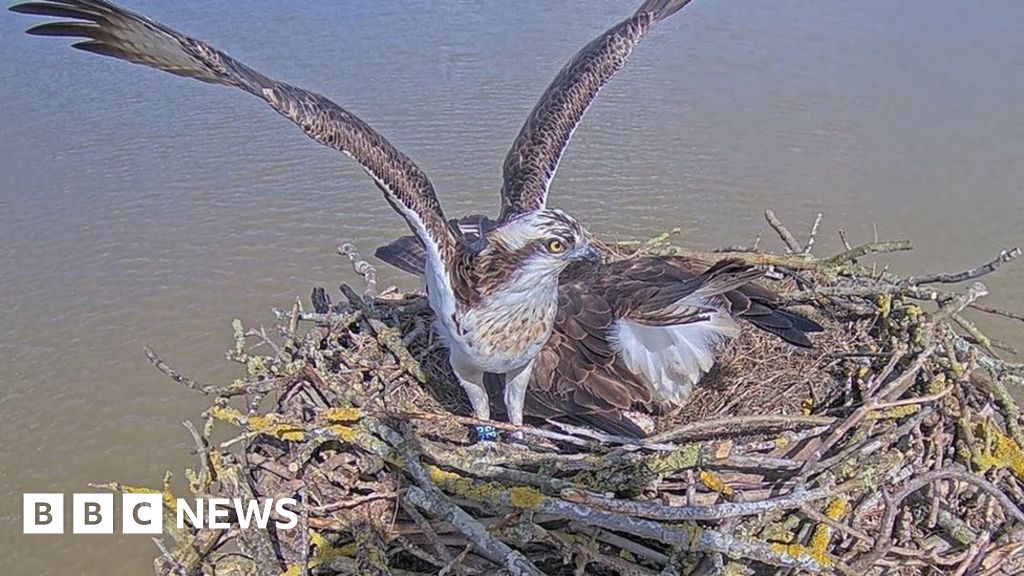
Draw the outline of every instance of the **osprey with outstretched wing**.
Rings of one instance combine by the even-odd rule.
[[[485,373],[506,374],[505,401],[510,422],[521,424],[525,392],[534,359],[549,339],[558,309],[558,276],[571,263],[599,258],[577,222],[565,213],[545,208],[546,189],[570,134],[600,87],[622,66],[633,47],[656,22],[680,10],[690,0],[646,0],[635,13],[588,44],[565,67],[542,97],[505,161],[501,220],[470,244],[457,227],[449,226],[428,177],[408,158],[362,120],[321,95],[271,79],[209,45],[104,0],[43,0],[12,5],[14,12],[60,18],[29,29],[32,35],[81,38],[73,47],[214,84],[236,87],[260,98],[318,142],[342,152],[358,161],[378,185],[388,203],[403,217],[423,250],[422,273],[438,331],[450,349],[450,362],[480,419],[489,419],[490,411],[483,380]]]
[[[553,333],[533,362],[524,403],[528,413],[542,418],[572,417],[616,433],[638,435],[643,432],[622,417],[625,410],[682,402],[713,363],[717,345],[739,333],[733,317],[741,317],[797,346],[811,346],[807,333],[823,329],[817,323],[781,309],[776,294],[751,282],[761,274],[733,261],[710,266],[678,258],[636,258],[599,267],[574,265],[562,273]],[[632,17],[605,32],[578,52],[563,68],[542,95],[517,136],[504,161],[500,213],[497,220],[475,215],[453,223],[468,238],[481,237],[522,213],[545,208],[549,186],[566,145],[598,91],[624,63],[632,49],[654,23],[684,7],[689,1],[646,1]],[[407,236],[377,250],[378,258],[416,275],[422,270],[422,250],[415,239]]]
[[[59,18],[27,30],[32,35],[80,38],[72,47],[209,83],[238,88],[262,100],[316,141],[352,157],[369,173],[391,207],[401,215],[424,250],[423,275],[438,331],[450,349],[450,361],[480,420],[491,415],[483,378],[487,372],[508,375],[505,397],[509,421],[521,424],[525,390],[533,359],[549,338],[557,309],[557,283],[559,274],[572,262],[599,258],[576,221],[561,211],[548,209],[528,200],[530,193],[526,187],[500,223],[471,245],[456,228],[449,225],[426,174],[366,123],[328,99],[316,93],[271,79],[202,41],[188,37],[164,25],[103,0],[43,0],[12,5],[14,12]],[[621,52],[621,39],[637,38],[652,24],[687,2],[676,0],[648,0],[635,15],[606,34],[605,45],[592,44],[593,58],[584,58],[593,64]],[[589,64],[577,69],[576,78],[609,73]],[[578,94],[559,100],[557,106],[579,107]]]

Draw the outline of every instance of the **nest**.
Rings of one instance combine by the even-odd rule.
[[[776,290],[827,327],[812,351],[797,350],[752,330],[725,348],[717,368],[682,409],[653,417],[657,432],[645,440],[620,438],[565,424],[546,423],[522,427],[524,442],[471,443],[467,430],[475,421],[447,365],[445,352],[430,328],[431,314],[422,296],[388,292],[368,297],[342,285],[342,303],[333,305],[324,290],[313,291],[314,312],[304,311],[299,303],[280,313],[276,332],[234,325],[237,344],[228,357],[244,365],[248,375],[227,386],[205,385],[183,377],[147,348],[152,363],[182,385],[214,398],[199,430],[189,424],[199,465],[186,473],[191,494],[172,494],[168,481],[164,497],[295,498],[300,502],[298,529],[230,530],[176,526],[170,514],[155,567],[159,574],[333,575],[338,574],[629,574],[1018,574],[1024,571],[1024,437],[1021,416],[1006,387],[1023,383],[1024,367],[1001,360],[995,344],[960,314],[968,306],[1012,316],[974,303],[987,291],[976,279],[1019,255],[1014,249],[971,271],[905,278],[861,262],[871,253],[910,249],[907,242],[873,242],[827,258],[815,257],[770,217],[790,249],[783,256],[745,248],[703,253],[674,246],[667,235],[642,243],[605,245],[611,257],[670,253],[709,260],[731,256],[772,268]],[[374,271],[349,248],[344,249],[368,280],[367,291],[375,291]]]

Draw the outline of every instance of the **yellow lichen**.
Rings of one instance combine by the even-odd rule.
[[[326,539],[318,532],[314,530],[309,530],[309,544],[314,547],[321,548],[328,546]]]
[[[359,547],[354,543],[350,543],[342,546],[336,547],[334,549],[339,556],[350,557],[354,557]]]
[[[510,502],[513,507],[520,508],[536,508],[543,502],[546,497],[536,489],[525,487],[517,487],[509,489]]]
[[[500,503],[505,499],[508,505],[518,508],[529,509],[536,508],[548,498],[537,490],[532,488],[520,486],[509,488],[497,482],[477,481],[463,477],[456,473],[444,470],[435,466],[426,466],[428,474],[433,482],[442,488],[464,498],[480,502]]]
[[[831,539],[831,528],[823,523],[816,525],[812,534],[808,551],[809,555],[816,558],[823,557],[827,557],[827,549]]]
[[[341,425],[333,425],[326,428],[339,437],[344,442],[352,444],[352,443],[356,443],[357,435],[357,430],[351,426]]]
[[[946,387],[946,378],[944,374],[940,373],[934,378],[930,381],[925,390],[930,394],[934,395],[944,391]]]
[[[721,494],[727,497],[731,497],[734,493],[733,489],[724,482],[716,475],[708,471],[702,470],[698,476],[699,481],[710,490]]]
[[[763,539],[775,542],[785,543],[789,543],[793,541],[794,537],[790,529],[782,523],[777,522],[773,522],[766,525],[762,530],[760,536]]]
[[[810,544],[808,547],[808,554],[820,564],[825,566],[830,565],[831,561],[828,551],[832,535],[832,528],[828,525],[824,523],[819,523],[815,527],[810,540]],[[827,517],[833,520],[839,520],[848,511],[848,502],[843,498],[836,498],[829,503],[824,512]]]
[[[235,342],[235,346],[233,351],[235,359],[245,362],[245,350],[246,342],[244,332],[244,328],[241,320],[236,318],[232,322],[233,334]]]
[[[915,414],[920,411],[920,405],[916,404],[907,404],[909,405],[898,406],[882,410],[873,410],[868,412],[865,416],[865,420],[890,420],[903,418]]]
[[[803,557],[812,559],[821,566],[826,567],[831,566],[832,560],[828,554],[820,555],[815,554],[814,551],[807,547],[799,544],[792,544],[772,543],[770,546],[771,551],[782,556],[788,556],[794,558],[799,558]]]
[[[1014,440],[1004,435],[1000,434],[996,440],[993,455],[1007,467],[1019,480],[1024,481],[1024,454],[1021,449]]]
[[[320,418],[329,422],[354,422],[359,420],[363,413],[357,408],[348,407],[350,408],[330,408],[323,410],[320,414]]]
[[[190,491],[194,494],[198,494],[201,493],[203,487],[202,482],[198,473],[194,468],[188,467],[185,470],[185,476],[189,486]]]
[[[649,462],[648,466],[651,472],[656,474],[667,473],[689,468],[693,468],[701,463],[701,443],[690,443],[682,446],[674,450],[663,455],[653,457]]]
[[[1018,444],[1011,438],[1002,433],[995,425],[988,423],[980,426],[979,432],[985,440],[985,447],[982,453],[974,460],[982,473],[992,468],[1008,468],[1019,480],[1024,481],[1024,452]]]
[[[247,429],[252,432],[266,434],[287,441],[300,441],[304,439],[305,433],[301,425],[274,417],[258,415],[246,416],[237,410],[226,406],[219,405],[211,407],[208,411],[209,416],[215,419],[227,422]]]
[[[176,508],[177,501],[171,489],[171,484],[173,476],[169,471],[165,473],[162,490],[146,487],[126,485],[118,482],[113,482],[95,485],[96,488],[104,489],[123,494],[161,494],[164,506],[171,514],[176,513],[177,507]]]
[[[223,469],[221,457],[221,453],[217,451],[211,451],[209,454],[210,466],[211,466],[214,478],[220,475]]]
[[[889,295],[879,295],[876,301],[876,304],[879,310],[879,313],[882,318],[886,318],[891,314],[892,300]]]
[[[322,535],[315,530],[309,530],[309,542],[311,546],[316,548],[311,558],[311,565],[317,565],[325,561],[339,557],[352,557],[356,554],[357,547],[355,543],[351,543],[340,546],[336,546],[327,541]]]
[[[747,568],[741,565],[736,563],[731,562],[724,567],[724,576],[746,576],[748,573]]]
[[[849,502],[844,498],[840,498],[833,499],[826,508],[825,515],[832,520],[838,520],[842,518],[849,509]]]

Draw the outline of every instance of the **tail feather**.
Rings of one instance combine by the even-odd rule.
[[[808,333],[815,333],[823,331],[823,327],[817,323],[800,315],[765,304],[760,304],[755,307],[760,311],[754,313],[744,312],[738,316],[747,321],[758,328],[774,335],[793,345],[805,348],[813,348],[813,343],[808,336]]]
[[[786,328],[779,328],[772,326],[764,325],[755,319],[749,318],[745,318],[756,327],[777,337],[792,345],[804,348],[813,348],[813,343],[805,332],[792,327]]]

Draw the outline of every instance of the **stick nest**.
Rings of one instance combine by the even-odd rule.
[[[445,351],[430,328],[431,314],[421,294],[375,293],[375,272],[349,245],[342,249],[367,280],[367,295],[342,286],[343,303],[333,304],[322,289],[313,291],[314,313],[294,304],[274,330],[234,325],[237,344],[228,357],[245,366],[246,376],[227,386],[204,385],[180,375],[148,348],[149,359],[176,382],[214,399],[199,429],[189,424],[199,465],[185,473],[189,485],[173,495],[169,476],[163,490],[169,506],[175,497],[296,498],[299,523],[295,529],[242,529],[178,528],[170,513],[155,566],[159,575],[437,574],[663,575],[678,574],[1020,574],[1024,569],[1024,443],[1021,416],[1007,388],[1023,383],[1024,367],[999,359],[999,347],[961,315],[967,307],[1013,316],[975,303],[987,290],[974,280],[1020,255],[1015,248],[972,271],[903,278],[861,261],[871,253],[910,249],[907,242],[872,242],[827,258],[814,257],[769,213],[769,221],[788,245],[787,254],[770,254],[751,248],[701,253],[672,245],[668,234],[644,243],[604,245],[609,257],[670,253],[708,260],[734,256],[773,269],[773,288],[827,327],[812,351],[798,350],[751,329],[723,350],[719,364],[681,410],[651,417],[657,432],[642,442],[553,423],[520,428],[526,441],[472,444],[467,437],[470,411],[448,368]]]

